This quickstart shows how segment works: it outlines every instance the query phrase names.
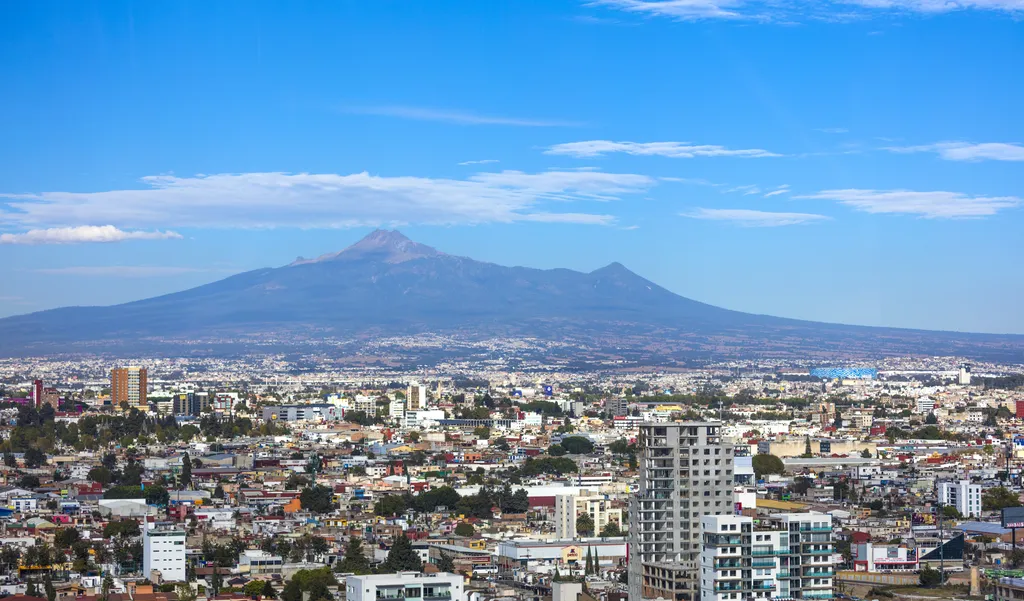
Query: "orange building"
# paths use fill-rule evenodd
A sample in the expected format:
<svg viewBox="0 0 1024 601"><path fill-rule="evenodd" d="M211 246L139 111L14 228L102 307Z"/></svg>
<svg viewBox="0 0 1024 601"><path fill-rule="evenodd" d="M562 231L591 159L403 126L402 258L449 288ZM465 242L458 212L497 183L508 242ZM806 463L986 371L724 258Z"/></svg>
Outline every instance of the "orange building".
<svg viewBox="0 0 1024 601"><path fill-rule="evenodd" d="M123 368L114 368L111 372L111 405L118 406L123 402L134 407L145 407L147 403L147 369L142 367L131 366Z"/></svg>

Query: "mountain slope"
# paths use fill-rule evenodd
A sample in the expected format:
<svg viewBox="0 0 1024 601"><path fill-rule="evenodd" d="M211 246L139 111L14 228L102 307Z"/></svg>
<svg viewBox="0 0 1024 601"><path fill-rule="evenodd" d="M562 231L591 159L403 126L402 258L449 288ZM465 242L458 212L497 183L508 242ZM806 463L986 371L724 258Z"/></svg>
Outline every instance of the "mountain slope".
<svg viewBox="0 0 1024 601"><path fill-rule="evenodd" d="M851 349L870 354L902 354L909 353L1020 356L1024 337L972 335L823 324L730 311L681 297L636 275L617 262L587 274L565 269L544 270L501 266L442 253L397 233L378 230L345 250L310 260L300 258L286 267L254 270L181 292L110 307L71 307L0 319L0 352L19 355L43 352L53 348L134 345L166 346L175 340L276 338L303 339L387 336L431 332L481 338L496 336L526 336L554 340L571 340L589 348L655 349L649 352L673 357L700 354L790 356L837 353Z"/></svg>

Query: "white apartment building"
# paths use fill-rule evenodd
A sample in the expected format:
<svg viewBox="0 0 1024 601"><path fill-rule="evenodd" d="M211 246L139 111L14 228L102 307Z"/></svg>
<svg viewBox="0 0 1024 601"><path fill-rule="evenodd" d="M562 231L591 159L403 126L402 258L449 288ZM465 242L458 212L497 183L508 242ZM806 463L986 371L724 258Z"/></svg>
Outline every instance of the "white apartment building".
<svg viewBox="0 0 1024 601"><path fill-rule="evenodd" d="M176 529L171 524L156 524L151 528L147 529L143 537L143 575L148 578L153 570L158 571L164 581L177 582L182 582L186 580L186 531Z"/></svg>
<svg viewBox="0 0 1024 601"><path fill-rule="evenodd" d="M556 495L555 500L555 536L559 539L574 539L579 536L577 531L576 524L578 518L585 513L589 515L594 524L594 532L587 536L598 536L604 527L610 522L616 522L622 529L622 510L618 508L611 508L611 502L603 495L595 494L589 491L581 491L579 495Z"/></svg>
<svg viewBox="0 0 1024 601"><path fill-rule="evenodd" d="M967 480L962 480L958 482L941 482L938 486L938 499L940 504L955 507L963 517L980 517L982 509L981 490L981 485L971 483Z"/></svg>
<svg viewBox="0 0 1024 601"><path fill-rule="evenodd" d="M935 400L927 396L917 397L916 404L916 411L920 414L927 414L932 412L935 408Z"/></svg>
<svg viewBox="0 0 1024 601"><path fill-rule="evenodd" d="M702 546L700 558L700 585L702 601L734 601L750 599L832 599L834 578L831 516L827 514L804 513L800 514L782 514L762 519L740 516L710 515L702 517Z"/></svg>
<svg viewBox="0 0 1024 601"><path fill-rule="evenodd" d="M391 574L348 576L346 580L346 597L348 601L465 601L464 580L462 575L447 573L438 573L428 574L416 572L402 572Z"/></svg>

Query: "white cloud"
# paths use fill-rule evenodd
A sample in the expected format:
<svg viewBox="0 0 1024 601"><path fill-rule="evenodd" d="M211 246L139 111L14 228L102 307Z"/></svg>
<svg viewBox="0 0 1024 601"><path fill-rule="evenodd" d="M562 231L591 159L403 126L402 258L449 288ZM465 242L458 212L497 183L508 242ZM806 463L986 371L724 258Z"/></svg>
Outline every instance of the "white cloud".
<svg viewBox="0 0 1024 601"><path fill-rule="evenodd" d="M751 195L758 194L762 191L758 186L754 185L740 185L724 191L726 193L734 193L739 192L744 194L742 195Z"/></svg>
<svg viewBox="0 0 1024 601"><path fill-rule="evenodd" d="M779 186L774 190L769 192L764 195L766 198L784 194L791 192L789 184Z"/></svg>
<svg viewBox="0 0 1024 601"><path fill-rule="evenodd" d="M344 112L355 114L391 117L414 120L445 122L462 125L492 125L534 127L578 127L580 123L567 121L484 115L466 111L451 110L404 106L368 106L366 107L343 107Z"/></svg>
<svg viewBox="0 0 1024 601"><path fill-rule="evenodd" d="M0 244L42 245L48 244L110 243L131 240L147 240L182 239L182 235L171 231L123 231L112 225L99 226L87 225L82 225L71 227L59 227L44 229L32 229L23 233L8 233L0 234Z"/></svg>
<svg viewBox="0 0 1024 601"><path fill-rule="evenodd" d="M595 0L589 4L595 6L607 6L630 12L656 16L670 17L681 20L720 19L728 19L743 18L744 14L736 10L746 3L742 0Z"/></svg>
<svg viewBox="0 0 1024 601"><path fill-rule="evenodd" d="M673 158L719 157L736 157L749 158L776 157L781 155L761 149L730 149L716 145L693 145L686 142L659 142L641 143L624 141L620 142L603 140L586 141L558 144L546 149L544 154L557 155L565 155L577 157L594 157L614 153L623 153L640 156L659 156Z"/></svg>
<svg viewBox="0 0 1024 601"><path fill-rule="evenodd" d="M892 152L905 153L930 152L937 153L942 159L957 161L979 161L986 160L1009 161L1024 161L1024 146L1012 143L982 143L976 144L965 142L942 142L928 145L893 147L886 148Z"/></svg>
<svg viewBox="0 0 1024 601"><path fill-rule="evenodd" d="M42 268L33 270L34 272L49 275L72 276L140 278L149 277L164 277L216 271L221 272L226 270L213 270L202 268L167 266L131 266L114 265L110 266L75 266L55 268Z"/></svg>
<svg viewBox="0 0 1024 601"><path fill-rule="evenodd" d="M486 159L482 160L473 160L456 163L461 166L474 165L491 164L500 162L499 160L493 159Z"/></svg>
<svg viewBox="0 0 1024 601"><path fill-rule="evenodd" d="M682 216L696 219L722 221L745 227L773 227L806 224L829 220L828 216L816 214L783 212L772 212L743 209L720 209L698 208L682 214Z"/></svg>
<svg viewBox="0 0 1024 601"><path fill-rule="evenodd" d="M816 131L823 133L830 134L845 134L849 132L849 130L845 128L840 128L837 127L833 128L818 128Z"/></svg>
<svg viewBox="0 0 1024 601"><path fill-rule="evenodd" d="M796 198L833 200L867 213L880 214L903 214L916 215L926 218L962 218L981 217L993 215L1000 210L1018 206L1021 202L1021 198L1010 196L995 197L973 196L959 193L942 191L922 192L907 190L883 190L844 189L840 190L826 190L810 195L800 196Z"/></svg>
<svg viewBox="0 0 1024 601"><path fill-rule="evenodd" d="M609 201L624 195L642 193L657 183L654 179L643 175L584 171L549 171L533 174L514 171L475 174L467 179L440 179L416 177L387 177L367 174L251 173L179 177L168 175L143 177L144 188L90 192L46 192L28 195L6 195L8 210L0 213L0 224L30 228L50 225L81 226L99 221L132 228L173 227L291 227L320 228L408 224L458 224L527 221L557 221L583 223L612 223L614 216L553 212L546 204L579 201Z"/></svg>
<svg viewBox="0 0 1024 601"><path fill-rule="evenodd" d="M794 0L786 2L775 0L591 0L587 6L603 6L641 15L663 17L683 21L691 21L713 19L768 21L788 23L803 19L848 20L869 18L879 13L900 12L933 14L967 10L1002 12L1013 14L1024 13L1024 0Z"/></svg>

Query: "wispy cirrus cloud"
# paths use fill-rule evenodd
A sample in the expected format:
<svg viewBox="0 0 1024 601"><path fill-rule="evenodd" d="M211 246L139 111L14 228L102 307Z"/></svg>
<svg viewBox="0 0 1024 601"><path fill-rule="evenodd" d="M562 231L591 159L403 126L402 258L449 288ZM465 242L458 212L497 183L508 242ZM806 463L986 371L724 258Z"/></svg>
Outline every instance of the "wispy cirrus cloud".
<svg viewBox="0 0 1024 601"><path fill-rule="evenodd" d="M155 240L182 239L181 235L172 231L124 231L112 225L97 226L91 225L82 225L71 227L58 227L43 229L34 229L21 233L8 233L0 234L0 244L37 245L96 243L110 243L131 240Z"/></svg>
<svg viewBox="0 0 1024 601"><path fill-rule="evenodd" d="M567 222L590 224L611 224L616 220L612 215L555 210L567 203L606 201L644 192L658 183L654 178L637 174L570 170L533 173L507 171L477 173L465 179L453 179L404 176L389 177L368 174L248 173L181 177L166 175L143 177L143 187L92 192L43 192L35 194L2 194L7 208L0 211L0 226L31 228L50 225L77 231L96 222L115 224L106 228L197 227L244 228L298 227L319 228L416 224L461 224L528 221Z"/></svg>
<svg viewBox="0 0 1024 601"><path fill-rule="evenodd" d="M1021 199L1013 196L1001 196L997 197L977 196L945 191L933 191L925 192L906 190L838 189L840 190L826 190L813 194L799 196L795 198L832 200L860 211L875 214L896 214L913 215L931 219L976 218L994 215L1001 210L1015 207L1021 204Z"/></svg>
<svg viewBox="0 0 1024 601"><path fill-rule="evenodd" d="M731 149L717 145L694 145L687 142L650 142L644 143L624 141L592 140L559 144L550 147L544 151L545 154L570 156L583 158L599 156L616 153L621 153L638 156L658 156L672 158L722 157L756 158L783 156L763 149Z"/></svg>
<svg viewBox="0 0 1024 601"><path fill-rule="evenodd" d="M33 272L47 275L68 276L101 277L136 278L159 277L166 277L198 273L227 273L231 270L190 267L170 266L124 265L110 265L106 266L73 266L53 268L41 268L32 270Z"/></svg>
<svg viewBox="0 0 1024 601"><path fill-rule="evenodd" d="M945 160L958 161L971 161L975 162L987 160L1004 161L1024 161L1024 145L1013 143L980 143L958 142L940 142L935 144L894 147L889 147L885 149L897 153L935 153Z"/></svg>
<svg viewBox="0 0 1024 601"><path fill-rule="evenodd" d="M831 128L819 128L815 130L821 133L832 134L844 134L849 133L849 130L845 128L833 127Z"/></svg>
<svg viewBox="0 0 1024 601"><path fill-rule="evenodd" d="M750 195L759 194L762 190L756 185L741 185L725 190L725 193L741 193L744 195Z"/></svg>
<svg viewBox="0 0 1024 601"><path fill-rule="evenodd" d="M744 209L725 209L698 208L681 214L682 216L695 219L721 221L744 227L775 227L808 224L830 220L828 216L817 214L789 212L774 212Z"/></svg>
<svg viewBox="0 0 1024 601"><path fill-rule="evenodd" d="M763 195L767 198L789 193L791 192L789 184L784 184Z"/></svg>
<svg viewBox="0 0 1024 601"><path fill-rule="evenodd" d="M456 164L462 166L476 165L491 164L500 162L496 159L484 159L482 160L476 160L464 161Z"/></svg>
<svg viewBox="0 0 1024 601"><path fill-rule="evenodd" d="M341 107L343 112L354 114L399 118L412 120L435 121L463 125L487 125L533 127L577 127L584 124L578 122L561 120L525 118L481 114L469 111L393 105L381 106L355 106Z"/></svg>
<svg viewBox="0 0 1024 601"><path fill-rule="evenodd" d="M668 18L683 21L693 21L715 19L790 23L806 19L841 21L864 19L882 14L897 13L935 14L966 10L1001 12L1015 15L1024 14L1024 4L1019 0L795 0L784 2L777 0L591 0L585 4L592 7L606 7L640 15Z"/></svg>

